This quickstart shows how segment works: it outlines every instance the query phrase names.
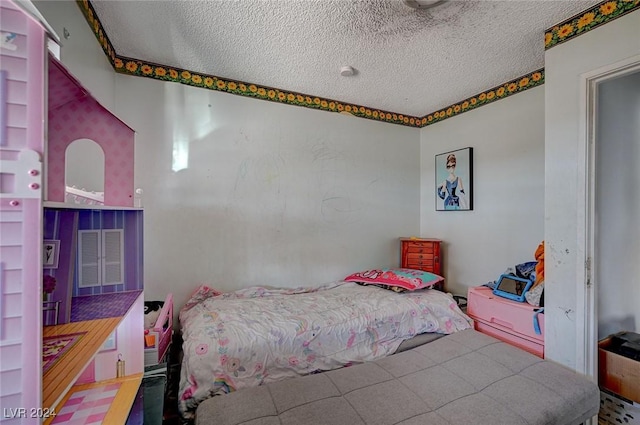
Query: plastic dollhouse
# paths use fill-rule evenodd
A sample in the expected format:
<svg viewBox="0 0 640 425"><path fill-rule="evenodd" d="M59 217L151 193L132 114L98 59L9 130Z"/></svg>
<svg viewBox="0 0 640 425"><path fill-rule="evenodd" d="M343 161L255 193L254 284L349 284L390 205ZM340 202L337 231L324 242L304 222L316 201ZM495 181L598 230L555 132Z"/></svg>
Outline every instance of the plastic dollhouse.
<svg viewBox="0 0 640 425"><path fill-rule="evenodd" d="M0 254L0 405L4 414L2 424L60 423L71 422L78 416L90 416L105 423L125 423L137 398L144 368L143 313L143 210L134 207L134 131L95 100L57 59L47 54L47 40L56 36L30 3L3 0L0 6L0 30L4 39L0 51ZM99 169L98 181L70 182L71 178L86 175L86 168ZM85 145L98 152L100 166L88 158L88 150L73 154L74 147ZM81 402L88 397L101 402L86 404ZM92 411L79 411L81 405ZM42 283L45 276L47 281L46 290Z"/></svg>
<svg viewBox="0 0 640 425"><path fill-rule="evenodd" d="M133 157L134 131L99 104L57 60L49 56L48 74L49 78L47 182L48 201L44 202L43 237L44 241L55 241L58 248L56 268L43 265L43 273L67 284L57 286L49 295L49 302L60 303L56 325L44 327L43 351L47 356L50 345L56 347L61 338L82 334L78 342L69 341L69 353L63 352L59 360L43 372L43 406L51 406L69 415L69 421L86 412L71 411L70 405L77 402L77 398L88 391L108 393L114 403L121 391L128 395L129 404L133 402L143 370L142 283L143 222L141 210L133 208ZM97 146L104 156L104 166L96 168L104 172L104 187L96 190L69 184L70 167L81 167L82 163L70 164L72 157L69 153L78 140ZM109 409L101 408L90 414L107 416ZM81 153L79 161L88 161ZM96 163L91 161L90 168L95 169Z"/></svg>

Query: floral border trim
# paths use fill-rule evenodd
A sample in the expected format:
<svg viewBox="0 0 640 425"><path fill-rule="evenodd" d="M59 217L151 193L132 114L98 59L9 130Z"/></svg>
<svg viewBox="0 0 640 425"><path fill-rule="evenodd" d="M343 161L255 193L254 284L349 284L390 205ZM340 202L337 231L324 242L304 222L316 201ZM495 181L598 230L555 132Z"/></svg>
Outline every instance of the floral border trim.
<svg viewBox="0 0 640 425"><path fill-rule="evenodd" d="M156 64L117 55L92 5L90 0L75 0L115 71L122 74L152 78L164 81L170 81L202 88L270 101L332 112L336 112L373 120L419 128L432 124L539 85L544 84L544 71L541 69L500 85L442 109L420 117L406 115L393 112L306 94L253 84L195 72L188 70Z"/></svg>
<svg viewBox="0 0 640 425"><path fill-rule="evenodd" d="M114 66L116 72L129 75L146 77L164 81L176 82L187 85L280 103L333 112L346 113L363 118L416 127L420 126L420 118L364 106L276 88L258 85L251 83L223 78L217 76L193 72L189 70L141 61L136 59L116 56Z"/></svg>
<svg viewBox="0 0 640 425"><path fill-rule="evenodd" d="M164 65L151 63L117 55L94 9L89 0L75 0L115 71L123 74L157 79L213 90L280 103L345 114L367 119L419 128L430 125L540 85L544 84L544 70L540 69L500 85L421 117L411 116L393 112L316 96L243 82ZM634 0L637 4L640 0Z"/></svg>
<svg viewBox="0 0 640 425"><path fill-rule="evenodd" d="M117 55L102 26L90 0L76 0L77 3L109 60L116 72L129 75L139 76L180 83L197 87L286 104L352 115L357 117L390 123L414 127L420 127L420 118L379 109L296 92L279 89L220 77L138 60Z"/></svg>
<svg viewBox="0 0 640 425"><path fill-rule="evenodd" d="M434 124L448 118L456 116L479 107L544 84L545 79L544 68L540 69L497 86L473 96L429 114L421 118L422 126Z"/></svg>
<svg viewBox="0 0 640 425"><path fill-rule="evenodd" d="M89 0L76 0L77 3L86 20L112 66L113 66L116 57L116 53L101 23L95 10Z"/></svg>
<svg viewBox="0 0 640 425"><path fill-rule="evenodd" d="M545 31L545 37L544 41L546 50L609 22L640 8L640 0L606 0L591 8L560 23Z"/></svg>

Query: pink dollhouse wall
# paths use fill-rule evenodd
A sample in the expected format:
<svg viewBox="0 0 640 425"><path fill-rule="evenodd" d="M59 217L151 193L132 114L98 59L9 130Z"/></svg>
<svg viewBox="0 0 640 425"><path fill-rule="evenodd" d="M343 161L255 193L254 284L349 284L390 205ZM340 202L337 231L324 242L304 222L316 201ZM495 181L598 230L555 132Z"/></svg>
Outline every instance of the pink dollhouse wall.
<svg viewBox="0 0 640 425"><path fill-rule="evenodd" d="M134 131L97 102L68 72L60 63L50 57L49 62L49 118L47 201L65 202L65 155L67 147L74 141L80 139L91 139L101 147L105 156L105 172L104 205L132 207L134 198Z"/></svg>
<svg viewBox="0 0 640 425"><path fill-rule="evenodd" d="M6 114L0 122L5 127L1 130L7 140L0 140L0 265L0 406L4 409L0 422L7 425L28 425L41 423L40 419L27 414L41 406L41 317L40 264L37 258L41 255L42 239L41 220L42 208L39 180L23 185L22 176L29 175L39 179L41 166L39 159L44 153L44 118L43 114L45 30L11 1L2 0L0 4L0 31L12 34L13 49L3 47L0 51L0 68L6 76L5 87L6 91L2 107ZM23 162L20 158L30 159Z"/></svg>

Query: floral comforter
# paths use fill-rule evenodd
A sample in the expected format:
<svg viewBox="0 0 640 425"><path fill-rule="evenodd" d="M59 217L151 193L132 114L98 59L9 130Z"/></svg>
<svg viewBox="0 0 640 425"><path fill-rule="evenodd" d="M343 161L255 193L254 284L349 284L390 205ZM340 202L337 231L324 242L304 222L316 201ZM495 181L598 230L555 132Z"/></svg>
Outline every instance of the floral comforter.
<svg viewBox="0 0 640 425"><path fill-rule="evenodd" d="M180 313L184 343L179 394L179 409L185 418L192 418L199 403L211 396L314 372L334 369L361 362L374 360L394 353L403 341L421 333L432 332L448 334L471 327L471 321L457 306L451 296L433 289L398 293L375 287L340 281L317 288L273 289L254 287L222 294L203 286L196 291Z"/></svg>

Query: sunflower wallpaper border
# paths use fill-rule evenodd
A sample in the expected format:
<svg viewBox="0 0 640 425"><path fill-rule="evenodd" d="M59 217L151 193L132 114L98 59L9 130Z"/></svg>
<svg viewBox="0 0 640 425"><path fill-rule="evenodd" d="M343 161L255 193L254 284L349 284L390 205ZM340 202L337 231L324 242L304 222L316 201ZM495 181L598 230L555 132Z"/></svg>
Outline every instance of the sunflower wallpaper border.
<svg viewBox="0 0 640 425"><path fill-rule="evenodd" d="M383 110L297 92L286 90L200 73L193 72L189 70L142 61L135 59L116 56L113 64L116 72L129 75L146 77L166 81L175 82L187 85L280 103L333 112L348 113L358 117L411 126L419 126L419 117L405 115Z"/></svg>
<svg viewBox="0 0 640 425"><path fill-rule="evenodd" d="M106 32L103 27L93 6L89 0L75 0L90 27L103 51L108 58L113 67L117 55L110 41Z"/></svg>
<svg viewBox="0 0 640 425"><path fill-rule="evenodd" d="M427 126L458 115L485 105L521 92L544 84L544 68L542 68L487 90L456 103L448 106L421 118L422 126Z"/></svg>
<svg viewBox="0 0 640 425"><path fill-rule="evenodd" d="M248 97L296 106L346 114L377 121L420 128L433 124L521 92L544 84L544 68L532 72L420 117L406 115L341 101L239 81L149 62L117 55L92 5L90 0L76 0L86 20L115 71L119 73L173 82ZM609 0L601 3L549 29L545 34L545 50L612 20L638 8L640 0Z"/></svg>
<svg viewBox="0 0 640 425"><path fill-rule="evenodd" d="M544 42L546 50L565 42L600 26L614 20L640 8L640 0L606 0L546 30Z"/></svg>

